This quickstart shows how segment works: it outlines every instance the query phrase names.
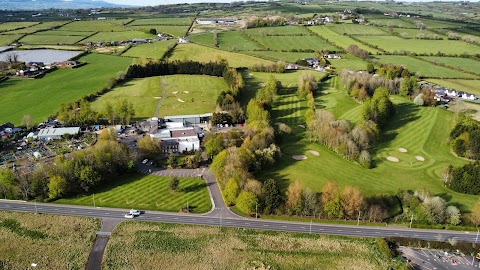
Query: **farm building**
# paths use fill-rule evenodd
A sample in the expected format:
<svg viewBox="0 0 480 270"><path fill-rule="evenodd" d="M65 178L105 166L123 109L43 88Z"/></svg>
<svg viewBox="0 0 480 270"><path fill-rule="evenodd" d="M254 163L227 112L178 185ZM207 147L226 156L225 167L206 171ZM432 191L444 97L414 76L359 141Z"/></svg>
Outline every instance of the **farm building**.
<svg viewBox="0 0 480 270"><path fill-rule="evenodd" d="M62 138L62 136L67 134L71 135L75 135L80 133L80 127L66 127L64 128L48 128L42 129L38 132L37 137L40 140L49 140L58 139Z"/></svg>
<svg viewBox="0 0 480 270"><path fill-rule="evenodd" d="M196 129L192 127L190 128L185 128L181 127L181 128L164 129L159 132L155 134L150 134L151 137L160 139L162 143L162 152L165 153L177 152L190 151L197 151L200 147L200 143Z"/></svg>
<svg viewBox="0 0 480 270"><path fill-rule="evenodd" d="M232 24L236 23L236 19L230 18L199 18L195 21L199 24Z"/></svg>
<svg viewBox="0 0 480 270"><path fill-rule="evenodd" d="M188 126L205 125L209 122L213 114L211 113L205 113L207 114L189 115L168 116L166 116L163 118L165 122L165 123L170 122L179 122L183 123L183 126L188 127Z"/></svg>

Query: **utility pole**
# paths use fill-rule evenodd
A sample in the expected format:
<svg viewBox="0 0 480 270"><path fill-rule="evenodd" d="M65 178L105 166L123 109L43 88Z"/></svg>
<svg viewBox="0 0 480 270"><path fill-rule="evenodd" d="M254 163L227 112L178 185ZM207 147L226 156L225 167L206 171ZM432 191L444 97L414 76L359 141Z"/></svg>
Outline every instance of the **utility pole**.
<svg viewBox="0 0 480 270"><path fill-rule="evenodd" d="M412 214L410 224L410 229L412 227L413 219L414 216L412 212Z"/></svg>
<svg viewBox="0 0 480 270"><path fill-rule="evenodd" d="M257 220L258 217L258 204L256 204L256 215L255 216Z"/></svg>
<svg viewBox="0 0 480 270"><path fill-rule="evenodd" d="M357 221L357 227L359 224L359 220L361 212L362 211L359 211Z"/></svg>
<svg viewBox="0 0 480 270"><path fill-rule="evenodd" d="M478 240L479 234L480 228L479 230L477 227L477 232L475 242L476 245Z"/></svg>

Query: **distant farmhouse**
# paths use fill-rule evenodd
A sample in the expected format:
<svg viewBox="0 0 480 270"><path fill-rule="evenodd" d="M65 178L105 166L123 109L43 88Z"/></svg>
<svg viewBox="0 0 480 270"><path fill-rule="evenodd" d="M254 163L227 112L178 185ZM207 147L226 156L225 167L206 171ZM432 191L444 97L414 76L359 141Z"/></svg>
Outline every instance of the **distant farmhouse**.
<svg viewBox="0 0 480 270"><path fill-rule="evenodd" d="M237 19L231 18L199 18L195 21L199 24L205 25L212 24L225 24L223 25L235 24L237 21Z"/></svg>

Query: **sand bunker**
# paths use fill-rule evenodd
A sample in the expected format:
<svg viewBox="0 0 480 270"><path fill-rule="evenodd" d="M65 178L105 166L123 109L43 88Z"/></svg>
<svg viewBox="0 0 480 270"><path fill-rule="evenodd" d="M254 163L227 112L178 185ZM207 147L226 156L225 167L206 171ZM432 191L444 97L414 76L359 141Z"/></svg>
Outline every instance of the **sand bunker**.
<svg viewBox="0 0 480 270"><path fill-rule="evenodd" d="M399 162L399 159L395 157L391 156L388 156L387 159L388 160L392 162Z"/></svg>
<svg viewBox="0 0 480 270"><path fill-rule="evenodd" d="M161 99L163 97L154 97L154 99Z"/></svg>
<svg viewBox="0 0 480 270"><path fill-rule="evenodd" d="M291 157L295 160L299 160L298 161L302 160L306 160L307 158L306 156L302 155L294 155Z"/></svg>
<svg viewBox="0 0 480 270"><path fill-rule="evenodd" d="M305 128L305 126L303 125L298 125L298 127Z"/></svg>
<svg viewBox="0 0 480 270"><path fill-rule="evenodd" d="M416 156L416 158L415 156L416 160L421 161L425 161L425 158L421 156Z"/></svg>
<svg viewBox="0 0 480 270"><path fill-rule="evenodd" d="M178 92L179 91L174 91L176 92L172 92L172 94L176 95Z"/></svg>
<svg viewBox="0 0 480 270"><path fill-rule="evenodd" d="M181 99L177 99L178 101L184 103L185 101Z"/></svg>
<svg viewBox="0 0 480 270"><path fill-rule="evenodd" d="M308 152L315 156L319 156L319 152L318 152L314 150L308 150Z"/></svg>
<svg viewBox="0 0 480 270"><path fill-rule="evenodd" d="M403 153L409 152L406 150L408 149L403 148L399 148L398 150Z"/></svg>
<svg viewBox="0 0 480 270"><path fill-rule="evenodd" d="M190 92L188 91L182 91L187 94Z"/></svg>

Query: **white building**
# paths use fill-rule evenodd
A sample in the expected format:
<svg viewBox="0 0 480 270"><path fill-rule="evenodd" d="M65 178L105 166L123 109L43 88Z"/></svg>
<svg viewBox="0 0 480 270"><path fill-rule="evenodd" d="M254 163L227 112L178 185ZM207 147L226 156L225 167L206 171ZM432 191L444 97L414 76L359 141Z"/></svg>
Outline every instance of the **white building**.
<svg viewBox="0 0 480 270"><path fill-rule="evenodd" d="M173 152L176 153L180 153L184 151L195 151L200 149L200 142L197 130L193 127L186 128L182 127L178 127L176 128L162 129L159 133L149 135L152 137L160 139L162 143L162 153L169 153Z"/></svg>
<svg viewBox="0 0 480 270"><path fill-rule="evenodd" d="M58 139L62 138L62 135L66 135L67 134L71 135L75 135L80 133L80 127L67 127L63 128L48 128L42 129L38 132L37 137L40 140L49 140Z"/></svg>

